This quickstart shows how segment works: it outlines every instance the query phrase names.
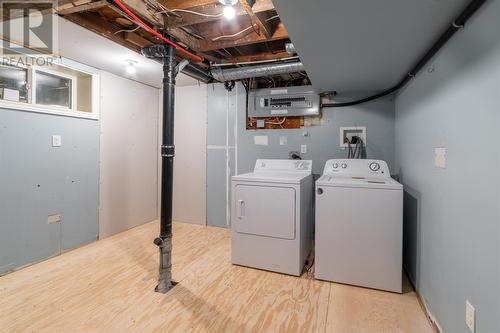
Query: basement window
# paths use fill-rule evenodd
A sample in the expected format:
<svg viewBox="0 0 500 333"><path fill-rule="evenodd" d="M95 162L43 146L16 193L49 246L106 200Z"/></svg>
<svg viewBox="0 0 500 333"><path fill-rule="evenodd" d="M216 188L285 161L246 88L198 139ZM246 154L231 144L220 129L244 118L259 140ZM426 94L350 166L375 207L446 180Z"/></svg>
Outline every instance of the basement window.
<svg viewBox="0 0 500 333"><path fill-rule="evenodd" d="M25 68L8 65L0 65L0 99L8 101L28 103L28 70Z"/></svg>
<svg viewBox="0 0 500 333"><path fill-rule="evenodd" d="M72 109L74 108L75 104L73 100L76 96L73 86L76 78L66 77L37 70L35 74L35 79L34 81L36 86L35 97L35 104L47 105Z"/></svg>
<svg viewBox="0 0 500 333"><path fill-rule="evenodd" d="M87 72L87 66L59 58L54 58L40 66L40 58L36 61L28 56L15 56L0 63L0 108L14 109L33 112L47 113L75 117L95 119L99 119L99 76L98 72L89 68L93 72Z"/></svg>

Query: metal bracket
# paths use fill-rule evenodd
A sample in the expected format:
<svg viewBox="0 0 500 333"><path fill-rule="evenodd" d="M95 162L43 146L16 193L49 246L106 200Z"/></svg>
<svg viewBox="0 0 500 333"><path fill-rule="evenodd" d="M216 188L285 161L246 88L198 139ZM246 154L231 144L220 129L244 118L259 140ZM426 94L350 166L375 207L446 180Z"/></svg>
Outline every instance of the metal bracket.
<svg viewBox="0 0 500 333"><path fill-rule="evenodd" d="M452 23L453 27L458 29L462 29L466 26L464 24L460 25L457 24L456 21L452 21L454 22Z"/></svg>
<svg viewBox="0 0 500 333"><path fill-rule="evenodd" d="M164 157L173 158L175 155L175 146L166 145L162 145L161 148L161 156Z"/></svg>

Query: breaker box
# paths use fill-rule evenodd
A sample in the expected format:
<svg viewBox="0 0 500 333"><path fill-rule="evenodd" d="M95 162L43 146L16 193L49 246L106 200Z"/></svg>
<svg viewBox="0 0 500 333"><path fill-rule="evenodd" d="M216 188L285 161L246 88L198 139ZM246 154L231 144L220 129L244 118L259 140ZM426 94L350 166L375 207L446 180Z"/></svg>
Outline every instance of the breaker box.
<svg viewBox="0 0 500 333"><path fill-rule="evenodd" d="M315 116L319 115L319 104L320 100L319 95L311 86L299 86L297 87L291 87L267 89L259 89L252 92L249 97L249 102L248 117L276 117L299 116Z"/></svg>

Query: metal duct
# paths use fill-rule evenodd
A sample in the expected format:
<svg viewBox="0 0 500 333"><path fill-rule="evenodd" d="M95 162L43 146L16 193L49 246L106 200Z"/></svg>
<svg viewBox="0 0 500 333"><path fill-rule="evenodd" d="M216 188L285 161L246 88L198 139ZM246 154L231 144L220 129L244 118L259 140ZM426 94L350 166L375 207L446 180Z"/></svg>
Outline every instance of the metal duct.
<svg viewBox="0 0 500 333"><path fill-rule="evenodd" d="M227 69L217 68L213 68L211 73L214 79L221 82L244 79L248 78L261 77L276 75L285 74L304 71L305 69L301 62L293 62L291 63L268 64L262 65Z"/></svg>

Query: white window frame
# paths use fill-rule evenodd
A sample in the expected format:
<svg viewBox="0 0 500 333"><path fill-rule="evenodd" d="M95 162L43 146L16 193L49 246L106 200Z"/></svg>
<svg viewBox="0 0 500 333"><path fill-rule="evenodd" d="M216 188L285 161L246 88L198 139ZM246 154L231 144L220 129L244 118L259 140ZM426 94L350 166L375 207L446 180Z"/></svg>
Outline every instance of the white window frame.
<svg viewBox="0 0 500 333"><path fill-rule="evenodd" d="M71 75L48 69L44 67L36 66L32 66L31 71L32 78L31 93L31 99L35 105L46 106L50 108L56 108L65 111L70 110L77 111L77 82L78 76ZM68 79L71 81L71 92L70 96L71 100L71 107L69 108L63 106L53 105L38 104L36 96L37 80L36 76L37 72Z"/></svg>
<svg viewBox="0 0 500 333"><path fill-rule="evenodd" d="M73 62L71 66L66 64L67 61L63 57L53 61L53 64L73 70L83 74L92 76L91 93L91 112L77 111L77 76L69 75L55 71L39 66L25 66L19 65L18 67L28 69L28 75L27 81L28 86L28 103L2 100L0 98L0 108L40 113L79 118L99 120L100 116L100 75L98 70L92 72L80 67L89 67L84 65L79 65ZM72 78L72 105L72 109L64 107L36 104L36 93L35 70L63 77Z"/></svg>

